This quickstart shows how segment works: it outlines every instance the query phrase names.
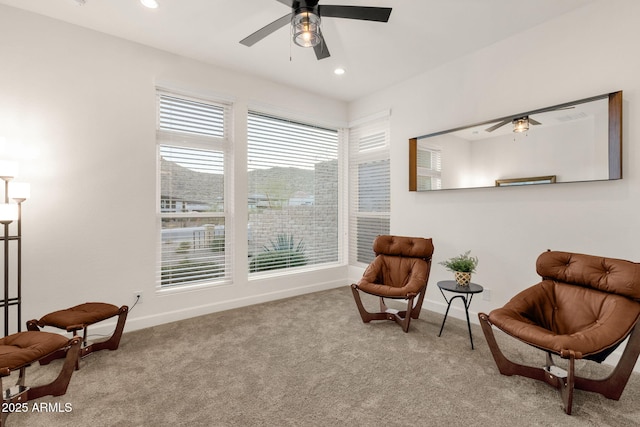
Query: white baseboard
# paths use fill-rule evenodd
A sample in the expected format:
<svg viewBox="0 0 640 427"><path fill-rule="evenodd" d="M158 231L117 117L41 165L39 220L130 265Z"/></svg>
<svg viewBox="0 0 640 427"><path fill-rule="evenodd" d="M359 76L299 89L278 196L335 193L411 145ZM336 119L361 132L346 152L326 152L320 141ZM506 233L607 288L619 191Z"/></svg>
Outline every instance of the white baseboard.
<svg viewBox="0 0 640 427"><path fill-rule="evenodd" d="M311 285L247 296L228 300L209 303L194 307L190 307L173 311L138 317L135 316L135 307L131 310L128 316L125 328L125 332L129 332L133 331L213 313L252 305L330 289L345 286L344 280L335 280L322 283L318 283ZM90 335L94 333L102 335L107 335L115 328L116 322L114 317L113 321L102 322L91 326L89 333Z"/></svg>

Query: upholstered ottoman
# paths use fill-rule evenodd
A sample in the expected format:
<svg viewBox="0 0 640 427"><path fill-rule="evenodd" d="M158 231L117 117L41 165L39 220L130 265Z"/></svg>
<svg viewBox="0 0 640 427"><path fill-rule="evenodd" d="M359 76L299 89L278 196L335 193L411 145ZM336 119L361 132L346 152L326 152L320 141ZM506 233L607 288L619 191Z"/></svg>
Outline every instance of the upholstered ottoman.
<svg viewBox="0 0 640 427"><path fill-rule="evenodd" d="M118 348L124 327L128 311L128 306L117 307L111 304L95 302L89 302L66 309L53 312L46 315L39 320L31 320L27 322L27 329L30 331L39 331L41 327L50 326L72 332L74 337L77 336L79 330L83 330L82 347L80 351L80 357L84 357L93 352L104 349L115 350ZM110 338L99 342L88 344L87 339L88 326L98 322L106 320L115 316L119 316L114 332ZM49 363L50 361L65 356L61 352L57 352L40 360L40 364L44 365ZM77 364L76 369L80 368Z"/></svg>
<svg viewBox="0 0 640 427"><path fill-rule="evenodd" d="M24 331L0 338L0 390L2 394L3 409L0 421L0 426L4 425L9 410L5 411L5 404L15 404L22 403L47 395L58 396L65 394L78 358L81 341L79 337L75 337L70 340L62 335L53 333L38 331ZM57 378L48 384L32 387L25 386L25 369L35 362L60 351L66 359ZM19 370L19 377L16 385L5 390L2 382L2 378L10 375L12 371ZM10 409L12 405L6 406Z"/></svg>

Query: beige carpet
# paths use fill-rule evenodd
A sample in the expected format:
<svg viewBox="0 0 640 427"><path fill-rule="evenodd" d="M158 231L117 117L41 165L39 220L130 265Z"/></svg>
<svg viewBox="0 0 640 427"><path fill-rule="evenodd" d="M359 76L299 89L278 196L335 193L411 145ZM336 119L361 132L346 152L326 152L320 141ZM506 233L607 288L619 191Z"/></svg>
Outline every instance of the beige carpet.
<svg viewBox="0 0 640 427"><path fill-rule="evenodd" d="M424 311L420 319L412 321L410 331L406 334L394 323L385 321L366 324L361 322L348 287L332 290L214 314L124 334L119 350L98 352L83 360L81 370L75 373L65 396L39 400L72 408L70 412L32 412L11 414L8 419L8 426L91 426L421 426L489 425L494 426L636 426L640 424L640 374L633 375L620 401L612 401L593 393L576 391L572 416L565 416L556 390L540 382L525 378L501 376L497 371L479 327L473 327L476 349L471 351L465 321L448 318L442 337L437 337L443 315ZM509 356L536 365L544 364L544 354L500 334L499 338ZM60 360L46 367L34 366L27 372L32 384L46 380L56 373ZM603 376L611 367L581 361L579 373Z"/></svg>

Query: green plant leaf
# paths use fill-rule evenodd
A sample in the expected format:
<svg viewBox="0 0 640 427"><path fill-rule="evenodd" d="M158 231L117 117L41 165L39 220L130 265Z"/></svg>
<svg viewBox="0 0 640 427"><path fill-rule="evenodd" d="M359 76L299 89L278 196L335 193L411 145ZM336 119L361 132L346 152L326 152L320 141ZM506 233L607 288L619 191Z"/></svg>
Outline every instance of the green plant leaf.
<svg viewBox="0 0 640 427"><path fill-rule="evenodd" d="M444 261L443 261L438 264L442 265L450 271L453 271L474 273L476 268L478 264L478 258L470 255L470 250L462 254Z"/></svg>

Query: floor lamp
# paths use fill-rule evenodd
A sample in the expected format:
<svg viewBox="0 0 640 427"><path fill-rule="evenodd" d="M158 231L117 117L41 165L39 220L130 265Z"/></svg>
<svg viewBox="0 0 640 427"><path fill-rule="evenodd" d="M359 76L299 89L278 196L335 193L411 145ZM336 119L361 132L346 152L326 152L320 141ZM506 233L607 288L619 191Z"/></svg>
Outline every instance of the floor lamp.
<svg viewBox="0 0 640 427"><path fill-rule="evenodd" d="M16 306L17 332L21 332L21 304L22 294L21 289L22 283L21 266L22 262L21 253L22 249L21 230L22 203L30 197L30 185L25 183L11 182L17 173L17 166L12 162L1 162L0 167L0 177L4 182L4 203L0 203L0 223L4 229L2 237L4 262L3 293L2 305L4 318L4 336L9 335L9 311L12 306ZM15 242L16 267L14 292L12 297L10 265L11 242ZM10 224L16 222L16 234L12 235Z"/></svg>

